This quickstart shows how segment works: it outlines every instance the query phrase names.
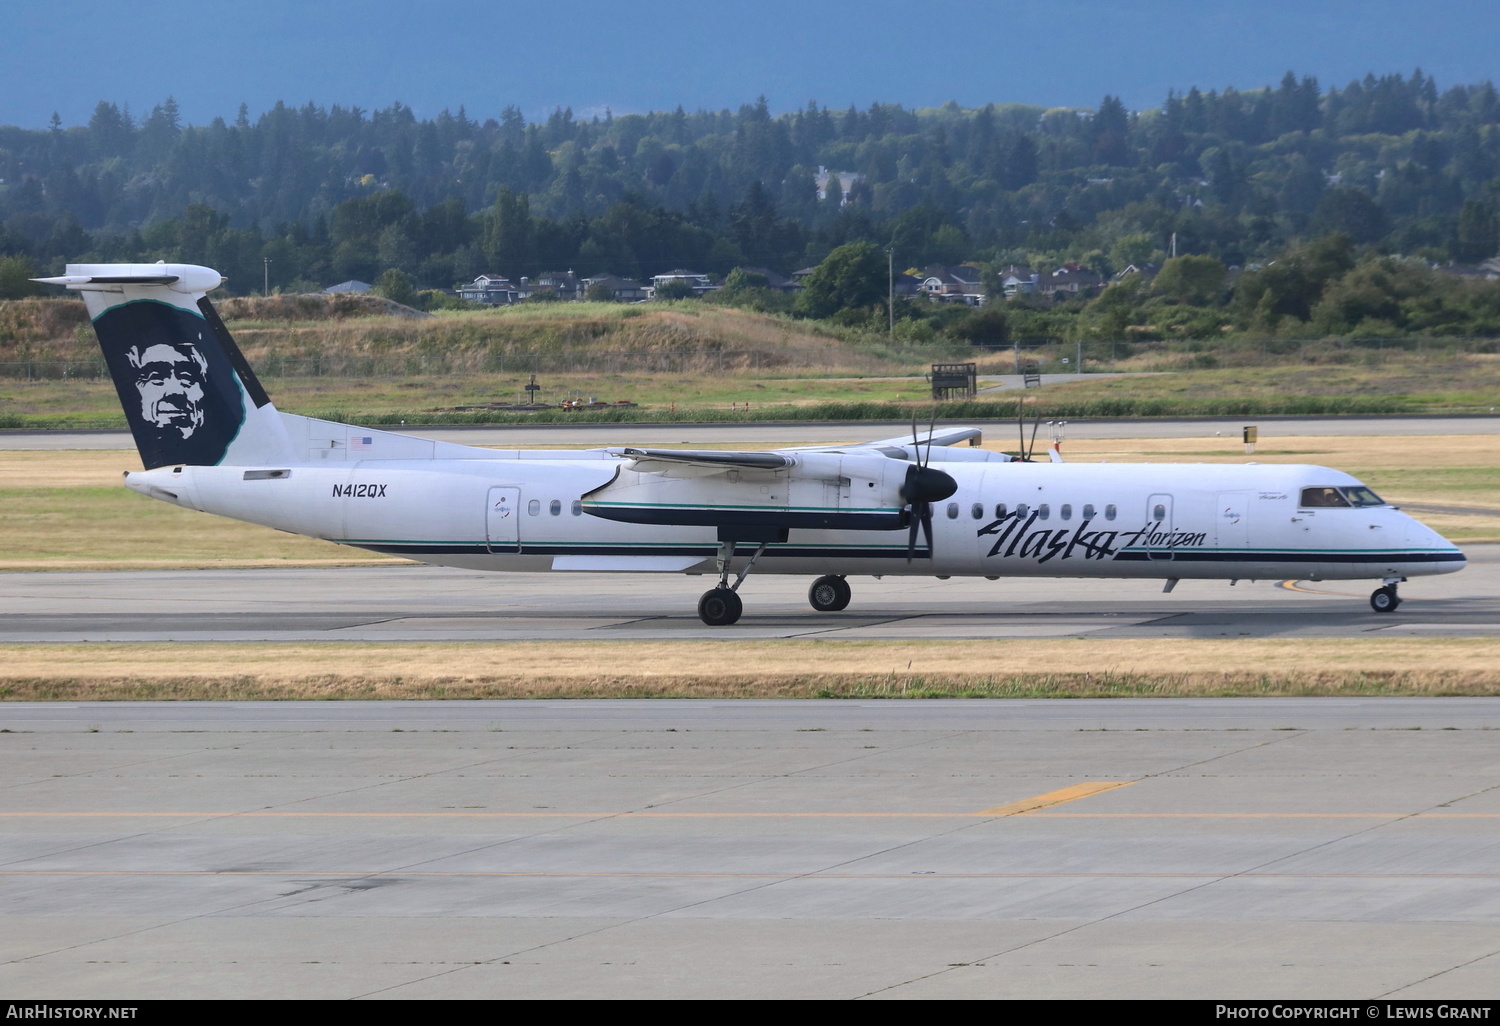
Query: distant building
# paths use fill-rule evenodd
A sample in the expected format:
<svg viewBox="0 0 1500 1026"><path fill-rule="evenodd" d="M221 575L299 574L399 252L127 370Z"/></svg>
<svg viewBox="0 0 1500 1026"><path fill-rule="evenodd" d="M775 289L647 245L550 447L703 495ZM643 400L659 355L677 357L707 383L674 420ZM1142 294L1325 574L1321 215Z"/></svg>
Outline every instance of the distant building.
<svg viewBox="0 0 1500 1026"><path fill-rule="evenodd" d="M790 293L798 291L803 288L802 284L793 278L788 278L768 269L759 267L736 268L752 275L758 275L766 279L768 290Z"/></svg>
<svg viewBox="0 0 1500 1026"><path fill-rule="evenodd" d="M850 195L856 184L865 182L867 176L861 172L838 171L832 171L821 165L815 177L817 197L820 201L826 200L830 182L836 177L839 182L841 193L841 201L840 206L846 205L850 200Z"/></svg>
<svg viewBox="0 0 1500 1026"><path fill-rule="evenodd" d="M1132 263L1112 276L1112 282L1120 282L1132 274L1137 275L1143 280L1150 281L1160 272L1161 265L1153 262L1143 262L1138 264Z"/></svg>
<svg viewBox="0 0 1500 1026"><path fill-rule="evenodd" d="M983 305L985 297L979 268L961 265L953 267L933 266L926 271L919 291L930 299L943 302L958 303L975 306Z"/></svg>
<svg viewBox="0 0 1500 1026"><path fill-rule="evenodd" d="M921 289L925 279L903 272L895 274L894 281L890 283L891 289L897 298L909 299L922 294Z"/></svg>
<svg viewBox="0 0 1500 1026"><path fill-rule="evenodd" d="M508 279L497 274L481 274L469 285L460 286L457 290L457 294L462 300L488 305L511 305L518 301L519 293Z"/></svg>
<svg viewBox="0 0 1500 1026"><path fill-rule="evenodd" d="M517 288L519 300L530 299L539 292L550 291L556 295L559 300L571 301L581 297L580 281L571 269L565 272L557 271L540 272L535 278L522 277Z"/></svg>
<svg viewBox="0 0 1500 1026"><path fill-rule="evenodd" d="M671 282L684 282L693 290L695 296L700 296L717 288L705 274L684 269L675 269L652 277L651 293L653 298L657 289Z"/></svg>
<svg viewBox="0 0 1500 1026"><path fill-rule="evenodd" d="M584 298L588 290L596 284L602 284L612 291L615 302L638 302L649 298L649 288L639 282L611 274L605 274L583 279L579 282L580 290L580 298Z"/></svg>
<svg viewBox="0 0 1500 1026"><path fill-rule="evenodd" d="M1431 265L1433 269L1443 273L1458 277L1491 280L1500 279L1500 257L1492 257L1477 265L1469 265L1453 263Z"/></svg>
<svg viewBox="0 0 1500 1026"><path fill-rule="evenodd" d="M1069 263L1052 272L1051 276L1040 279L1040 294L1057 299L1071 296L1090 295L1096 293L1104 287L1105 281L1102 276L1089 269L1074 263Z"/></svg>
<svg viewBox="0 0 1500 1026"><path fill-rule="evenodd" d="M350 280L326 288L322 291L326 294L339 294L348 293L361 294L371 292L373 288L371 284L356 280Z"/></svg>
<svg viewBox="0 0 1500 1026"><path fill-rule="evenodd" d="M1002 295L1007 299L1012 299L1018 296L1034 294L1040 292L1040 274L1033 269L1023 265L1010 265L1000 270L999 277Z"/></svg>

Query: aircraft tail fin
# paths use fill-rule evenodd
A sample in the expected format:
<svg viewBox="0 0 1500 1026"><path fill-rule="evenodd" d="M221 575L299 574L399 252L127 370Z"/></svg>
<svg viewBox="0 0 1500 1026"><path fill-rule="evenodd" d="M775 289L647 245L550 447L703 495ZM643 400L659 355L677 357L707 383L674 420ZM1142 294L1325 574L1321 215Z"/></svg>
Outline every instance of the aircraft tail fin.
<svg viewBox="0 0 1500 1026"><path fill-rule="evenodd" d="M293 450L283 421L206 295L225 281L217 271L196 265L158 264L69 264L64 276L34 279L81 292L145 469L171 465L233 465L277 463L292 460Z"/></svg>

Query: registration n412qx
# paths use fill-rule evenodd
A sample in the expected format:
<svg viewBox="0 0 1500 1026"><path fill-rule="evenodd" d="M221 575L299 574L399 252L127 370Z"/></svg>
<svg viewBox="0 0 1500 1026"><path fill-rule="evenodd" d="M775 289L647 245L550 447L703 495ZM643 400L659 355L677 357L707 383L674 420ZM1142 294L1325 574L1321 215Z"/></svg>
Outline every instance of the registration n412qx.
<svg viewBox="0 0 1500 1026"><path fill-rule="evenodd" d="M716 574L719 582L700 599L698 614L708 625L731 625L741 616L740 586L751 572L813 576L808 600L816 611L840 611L851 601L849 577L857 575L1128 578L1183 579L1372 579L1381 583L1369 599L1376 613L1398 606L1397 583L1413 576L1456 572L1466 564L1461 551L1345 473L1317 466L1033 463L977 448L979 429L959 427L861 444L746 452L614 448L567 451L496 450L454 444L278 412L206 296L224 280L208 267L172 264L69 265L64 276L40 280L82 293L146 470L125 474L127 488L169 503L343 544L441 565L493 571L597 571Z"/></svg>

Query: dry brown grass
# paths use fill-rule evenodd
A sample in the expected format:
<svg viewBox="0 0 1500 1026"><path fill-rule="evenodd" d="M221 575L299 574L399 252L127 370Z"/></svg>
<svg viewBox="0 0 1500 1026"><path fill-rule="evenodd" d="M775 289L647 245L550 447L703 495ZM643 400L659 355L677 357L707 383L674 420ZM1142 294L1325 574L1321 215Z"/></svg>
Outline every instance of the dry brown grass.
<svg viewBox="0 0 1500 1026"><path fill-rule="evenodd" d="M141 464L135 451L0 451L0 571L135 569L333 565L403 561L160 503L129 492L121 484L121 470L138 470Z"/></svg>
<svg viewBox="0 0 1500 1026"><path fill-rule="evenodd" d="M1061 640L934 642L778 641L585 642L569 644L567 662L559 661L556 645L539 643L245 644L207 646L186 644L0 645L0 698L8 700L165 700L669 697L715 698L1025 696L1078 697L1276 695L1500 695L1500 639L1421 639L1171 640L1065 639ZM1164 647L1170 646L1172 671L1161 671Z"/></svg>

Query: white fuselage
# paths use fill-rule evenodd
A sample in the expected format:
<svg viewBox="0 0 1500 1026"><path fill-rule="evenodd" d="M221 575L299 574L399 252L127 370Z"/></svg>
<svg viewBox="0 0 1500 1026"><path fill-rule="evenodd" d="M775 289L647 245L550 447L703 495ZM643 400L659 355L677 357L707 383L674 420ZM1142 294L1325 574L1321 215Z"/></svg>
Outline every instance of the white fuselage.
<svg viewBox="0 0 1500 1026"><path fill-rule="evenodd" d="M1391 579L1459 571L1465 558L1450 542L1392 506L1313 508L1301 504L1304 488L1359 486L1354 477L1315 466L1171 464L1076 464L944 461L939 451L934 461L959 484L954 496L934 506L932 556L922 544L909 562L907 530L791 530L785 542L769 543L754 572L783 574L1200 578ZM476 458L359 459L286 467L167 467L127 475L129 488L186 507L433 564L496 571L596 570L714 573L720 534L714 527L623 523L588 514L582 499L614 481L626 461L603 451L562 453L471 450ZM860 500L835 478L808 495L832 508ZM736 547L737 567L757 549L753 540ZM764 493L774 495L780 477L766 473Z"/></svg>

